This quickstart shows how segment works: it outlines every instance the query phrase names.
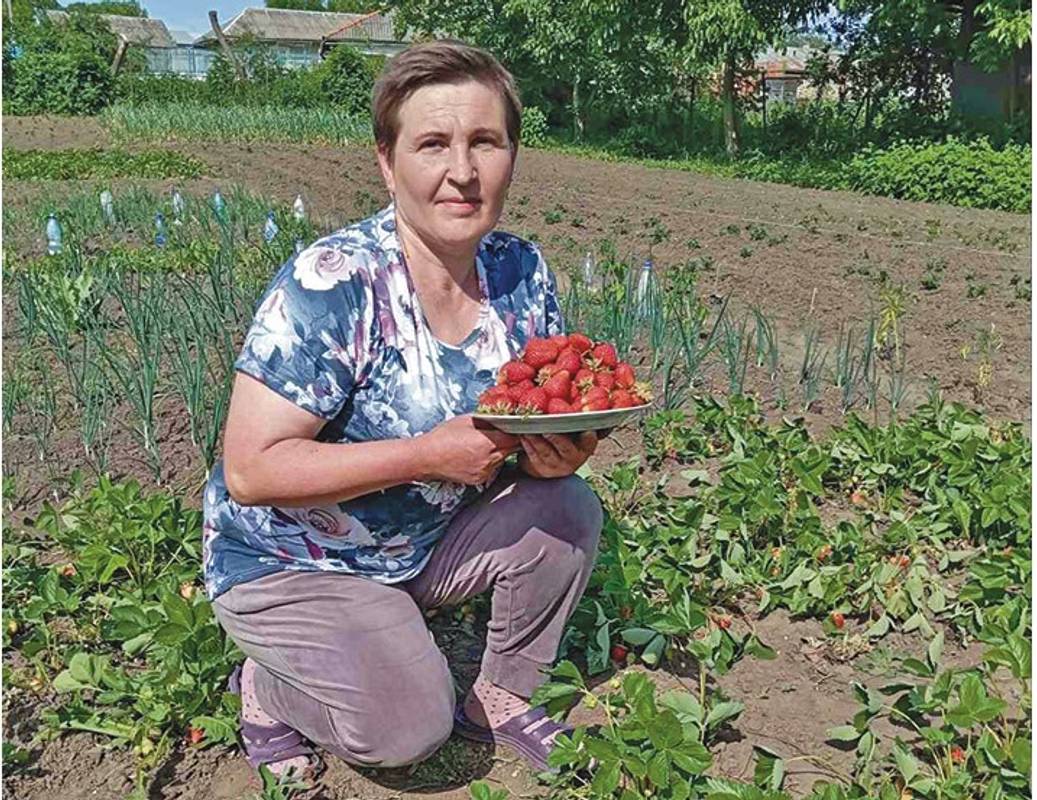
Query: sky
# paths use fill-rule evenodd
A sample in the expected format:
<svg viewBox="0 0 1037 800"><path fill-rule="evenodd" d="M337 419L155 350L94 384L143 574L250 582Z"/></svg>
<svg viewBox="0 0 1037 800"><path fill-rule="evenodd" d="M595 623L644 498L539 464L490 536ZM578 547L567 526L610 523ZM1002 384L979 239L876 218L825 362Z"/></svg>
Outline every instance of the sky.
<svg viewBox="0 0 1037 800"><path fill-rule="evenodd" d="M209 31L208 12L211 8L217 10L220 22L224 23L245 8L253 6L260 7L264 5L263 0L199 0L141 0L141 5L147 10L149 17L163 20L168 28L188 31L194 33L203 33Z"/></svg>

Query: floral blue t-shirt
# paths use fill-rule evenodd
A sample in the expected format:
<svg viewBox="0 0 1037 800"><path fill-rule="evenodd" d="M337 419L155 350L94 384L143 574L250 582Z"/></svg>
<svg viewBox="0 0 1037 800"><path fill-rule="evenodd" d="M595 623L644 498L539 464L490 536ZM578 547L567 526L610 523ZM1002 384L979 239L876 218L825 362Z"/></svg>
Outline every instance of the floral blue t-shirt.
<svg viewBox="0 0 1037 800"><path fill-rule="evenodd" d="M350 443L418 436L453 416L472 412L500 366L521 351L529 338L564 332L554 279L537 247L513 235L496 231L482 238L475 260L483 302L477 326L457 347L438 341L429 329L405 264L395 229L395 208L391 205L374 216L321 239L285 263L266 290L235 367L326 422L317 437L318 441ZM328 506L299 508L239 505L229 496L221 464L216 464L204 494L203 553L207 593L212 599L237 584L285 569L353 573L387 584L411 579L421 571L452 518L487 488L439 481L404 484Z"/></svg>

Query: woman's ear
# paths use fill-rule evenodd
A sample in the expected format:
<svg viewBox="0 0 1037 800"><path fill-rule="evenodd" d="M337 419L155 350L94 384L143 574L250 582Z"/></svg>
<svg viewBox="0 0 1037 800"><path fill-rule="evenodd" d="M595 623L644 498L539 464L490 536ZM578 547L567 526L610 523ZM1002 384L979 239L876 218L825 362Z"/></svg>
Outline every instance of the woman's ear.
<svg viewBox="0 0 1037 800"><path fill-rule="evenodd" d="M384 181L390 196L395 197L395 183L392 164L392 155L387 149L380 145L376 146L376 154L380 170Z"/></svg>

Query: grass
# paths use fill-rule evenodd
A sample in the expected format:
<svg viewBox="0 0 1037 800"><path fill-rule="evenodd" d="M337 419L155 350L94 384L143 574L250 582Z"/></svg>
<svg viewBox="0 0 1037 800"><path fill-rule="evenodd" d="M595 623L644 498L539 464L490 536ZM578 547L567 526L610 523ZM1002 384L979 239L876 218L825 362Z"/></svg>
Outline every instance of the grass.
<svg viewBox="0 0 1037 800"><path fill-rule="evenodd" d="M273 106L248 106L172 105L162 104L129 106L116 104L105 110L102 119L119 142L138 141L283 142L343 145L370 141L372 137L370 120L366 117L358 117L332 108L312 109L285 108Z"/></svg>
<svg viewBox="0 0 1037 800"><path fill-rule="evenodd" d="M170 151L156 150L132 153L117 149L107 150L95 149L41 150L6 150L3 159L3 178L20 180L79 180L101 178L193 178L202 175L207 165L198 158Z"/></svg>

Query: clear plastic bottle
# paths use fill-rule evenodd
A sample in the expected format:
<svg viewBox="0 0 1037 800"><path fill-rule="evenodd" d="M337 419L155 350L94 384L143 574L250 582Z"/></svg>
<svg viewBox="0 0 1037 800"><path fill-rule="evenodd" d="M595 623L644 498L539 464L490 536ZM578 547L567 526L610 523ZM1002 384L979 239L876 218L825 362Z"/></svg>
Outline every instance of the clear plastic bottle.
<svg viewBox="0 0 1037 800"><path fill-rule="evenodd" d="M164 247L167 241L167 230L163 214L159 211L155 216L155 237L154 242L157 247Z"/></svg>
<svg viewBox="0 0 1037 800"><path fill-rule="evenodd" d="M100 203L104 220L107 225L114 226L115 222L115 217L113 201L113 196L110 190L105 189L100 194Z"/></svg>
<svg viewBox="0 0 1037 800"><path fill-rule="evenodd" d="M300 221L304 220L306 216L306 209L301 194L298 194L293 204L293 213L295 220Z"/></svg>
<svg viewBox="0 0 1037 800"><path fill-rule="evenodd" d="M47 249L48 255L56 255L62 252L62 229L55 213L51 212L48 216L45 231L46 229Z"/></svg>
<svg viewBox="0 0 1037 800"><path fill-rule="evenodd" d="M302 252L305 247L304 240L300 237L296 237L294 241L294 251L296 255Z"/></svg>
<svg viewBox="0 0 1037 800"><path fill-rule="evenodd" d="M583 259L581 267L582 282L585 288L593 291L596 287L597 282L596 273L596 265L592 251L587 251Z"/></svg>
<svg viewBox="0 0 1037 800"><path fill-rule="evenodd" d="M212 196L212 207L217 216L221 218L223 217L226 207L225 202L218 188L216 189Z"/></svg>
<svg viewBox="0 0 1037 800"><path fill-rule="evenodd" d="M181 193L176 188L172 192L172 200L173 222L174 225L182 225L182 220L185 209L185 201Z"/></svg>
<svg viewBox="0 0 1037 800"><path fill-rule="evenodd" d="M654 278L654 265L651 257L647 257L643 264L639 276L636 294L637 306L639 313L643 316L647 315L649 310L649 306Z"/></svg>
<svg viewBox="0 0 1037 800"><path fill-rule="evenodd" d="M279 230L275 220L274 210L268 210L265 222L263 228L263 232L264 240L268 243L272 242L278 234Z"/></svg>

